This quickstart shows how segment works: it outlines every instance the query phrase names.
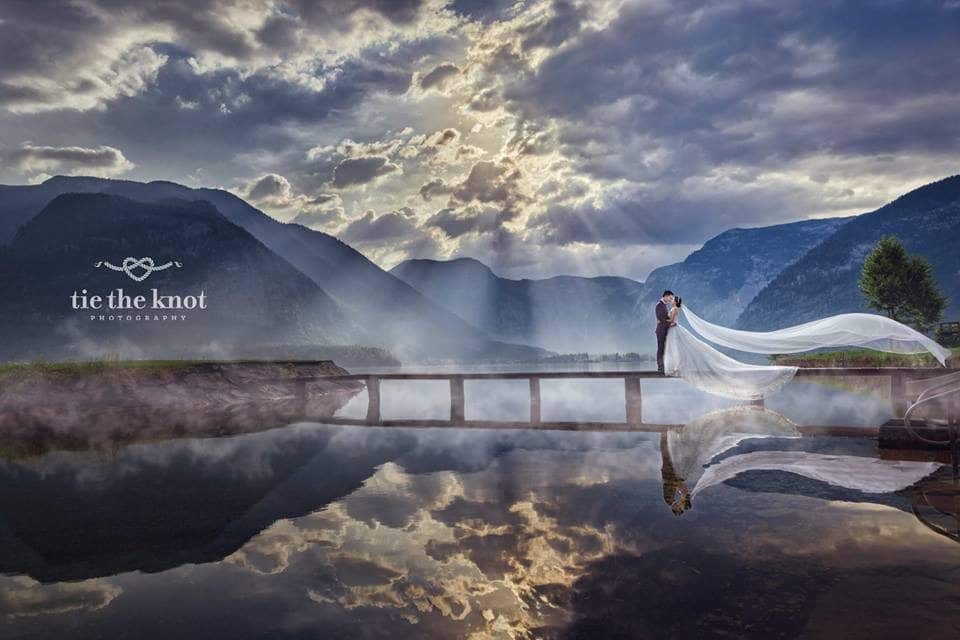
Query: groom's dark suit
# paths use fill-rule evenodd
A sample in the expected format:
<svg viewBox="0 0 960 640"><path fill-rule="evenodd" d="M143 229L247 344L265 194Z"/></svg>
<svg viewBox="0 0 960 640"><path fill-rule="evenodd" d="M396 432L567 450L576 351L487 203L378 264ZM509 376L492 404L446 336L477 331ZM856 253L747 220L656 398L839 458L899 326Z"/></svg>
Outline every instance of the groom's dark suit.
<svg viewBox="0 0 960 640"><path fill-rule="evenodd" d="M669 313L666 305L662 299L657 304L655 308L657 323L656 329L657 345L657 366L660 373L664 373L664 353L667 333L670 327Z"/></svg>

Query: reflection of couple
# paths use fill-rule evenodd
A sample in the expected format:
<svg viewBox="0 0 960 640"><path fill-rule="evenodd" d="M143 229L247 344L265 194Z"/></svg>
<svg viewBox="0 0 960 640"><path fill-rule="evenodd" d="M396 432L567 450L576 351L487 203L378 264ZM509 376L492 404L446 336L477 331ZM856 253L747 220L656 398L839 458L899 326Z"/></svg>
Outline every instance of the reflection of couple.
<svg viewBox="0 0 960 640"><path fill-rule="evenodd" d="M835 486L871 494L891 493L906 488L935 472L941 465L935 462L894 461L858 456L816 453L799 450L762 450L719 458L745 440L757 438L798 438L801 434L795 424L780 414L760 407L740 406L708 413L678 429L671 429L662 433L660 439L662 463L663 498L674 514L679 515L692 508L694 500L701 491L747 472L762 470L792 473Z"/></svg>
<svg viewBox="0 0 960 640"><path fill-rule="evenodd" d="M680 377L697 388L712 394L733 398L755 400L776 392L795 375L797 367L748 364L735 359L715 349L707 341L726 348L757 354L774 354L795 353L823 348L858 347L897 353L917 353L929 351L944 365L950 352L926 336L907 326L886 317L862 313L841 314L786 328L767 332L755 332L732 329L710 323L698 317L670 291L666 290L655 306L658 369L661 374ZM679 323L681 311L688 324L700 337Z"/></svg>

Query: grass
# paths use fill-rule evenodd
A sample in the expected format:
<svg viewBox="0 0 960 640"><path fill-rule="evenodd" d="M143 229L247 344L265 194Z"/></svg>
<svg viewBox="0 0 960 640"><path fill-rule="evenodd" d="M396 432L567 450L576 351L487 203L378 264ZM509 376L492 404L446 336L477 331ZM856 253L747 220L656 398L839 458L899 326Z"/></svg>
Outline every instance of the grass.
<svg viewBox="0 0 960 640"><path fill-rule="evenodd" d="M853 349L802 354L794 354L774 356L773 361L777 364L805 367L929 367L940 366L930 353L916 354L896 354L863 349ZM960 356L960 347L951 348L952 355L951 360L952 366L957 367L956 361Z"/></svg>
<svg viewBox="0 0 960 640"><path fill-rule="evenodd" d="M228 359L220 360L209 359L199 360L188 359L180 360L122 360L109 358L101 360L77 361L44 361L0 362L0 376L25 375L67 376L124 370L153 371L167 371L207 364L236 364L266 362L275 362L270 360L240 359L232 360Z"/></svg>
<svg viewBox="0 0 960 640"><path fill-rule="evenodd" d="M66 361L58 362L42 361L6 362L0 363L0 374L34 373L53 374L93 373L101 371L132 368L147 369L161 369L176 368L195 364L199 361L183 360L134 360L126 361L109 360L81 361Z"/></svg>

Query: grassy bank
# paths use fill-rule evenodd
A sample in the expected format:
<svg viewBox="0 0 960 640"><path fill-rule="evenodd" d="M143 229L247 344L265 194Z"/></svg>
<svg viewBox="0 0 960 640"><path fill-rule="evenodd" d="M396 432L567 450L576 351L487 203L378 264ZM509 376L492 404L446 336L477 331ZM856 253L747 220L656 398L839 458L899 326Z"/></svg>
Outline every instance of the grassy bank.
<svg viewBox="0 0 960 640"><path fill-rule="evenodd" d="M775 356L771 359L777 364L805 367L928 367L939 366L938 362L929 353L904 355L863 349L853 349L803 354L794 354ZM948 366L957 367L960 356L960 348L952 348L952 358L948 361Z"/></svg>
<svg viewBox="0 0 960 640"><path fill-rule="evenodd" d="M20 375L29 374L64 375L87 374L108 371L127 369L150 370L171 370L195 365L200 361L182 360L113 360L51 362L47 361L7 362L0 363L0 375Z"/></svg>
<svg viewBox="0 0 960 640"><path fill-rule="evenodd" d="M281 360L277 361L252 359L220 360L201 359L191 360L133 360L105 359L86 361L58 361L0 362L0 376L12 376L38 374L49 376L70 376L129 370L145 372L166 372L206 365L261 363L274 363L297 362L297 360Z"/></svg>

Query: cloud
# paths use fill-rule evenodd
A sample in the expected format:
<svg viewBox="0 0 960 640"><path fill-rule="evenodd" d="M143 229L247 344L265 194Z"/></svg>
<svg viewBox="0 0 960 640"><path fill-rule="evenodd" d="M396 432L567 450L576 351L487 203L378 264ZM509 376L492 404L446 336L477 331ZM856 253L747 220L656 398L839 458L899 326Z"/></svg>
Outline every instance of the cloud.
<svg viewBox="0 0 960 640"><path fill-rule="evenodd" d="M119 175L130 170L136 166L127 159L119 149L104 145L91 148L75 146L58 147L37 145L27 142L18 149L9 154L10 160L27 173L48 172L105 176Z"/></svg>
<svg viewBox="0 0 960 640"><path fill-rule="evenodd" d="M250 187L247 196L251 199L257 201L269 198L282 197L288 197L291 189L289 181L285 178L276 174L267 174L256 180Z"/></svg>
<svg viewBox="0 0 960 640"><path fill-rule="evenodd" d="M356 158L348 158L342 161L336 166L331 184L335 188L344 189L366 184L371 182L380 177L396 172L400 172L401 168L383 156L367 156Z"/></svg>
<svg viewBox="0 0 960 640"><path fill-rule="evenodd" d="M473 19L488 22L496 19L505 15L507 11L516 5L515 0L454 0L451 4L451 8L458 13Z"/></svg>
<svg viewBox="0 0 960 640"><path fill-rule="evenodd" d="M466 202L476 201L483 202L506 202L511 196L512 188L518 176L518 170L508 162L497 163L489 161L479 161L472 167L468 176L454 191L454 195L459 201Z"/></svg>
<svg viewBox="0 0 960 640"><path fill-rule="evenodd" d="M364 216L349 223L340 236L347 240L360 243L379 242L404 238L416 232L416 228L410 218L409 211L390 212L375 216L373 212L367 212Z"/></svg>
<svg viewBox="0 0 960 640"><path fill-rule="evenodd" d="M320 193L313 195L297 192L286 177L278 174L268 173L255 178L237 190L239 195L277 218L321 230L330 229L343 221L343 202L338 194Z"/></svg>
<svg viewBox="0 0 960 640"><path fill-rule="evenodd" d="M421 89L426 90L432 88L442 88L445 82L449 79L459 74L460 70L456 65L449 63L445 63L437 66L419 79L419 85Z"/></svg>
<svg viewBox="0 0 960 640"><path fill-rule="evenodd" d="M892 1L872 6L867 20L862 8L847 2L813 9L799 0L765 3L574 1L312 0L170 0L166 2L91 0L80 3L8 3L0 21L0 137L13 149L24 140L94 150L103 142L137 160L136 176L232 186L273 215L330 231L367 216L409 208L410 236L396 247L365 246L366 254L385 260L416 256L415 251L475 256L516 276L577 268L586 274L617 263L610 257L621 251L638 279L655 259L679 260L687 250L728 227L772 224L812 216L847 215L870 210L913 187L954 172L960 144L960 77L942 62L955 57L958 11L943 3ZM33 180L46 171L80 172L78 165L52 159L12 160L6 152L0 182ZM92 169L110 175L130 170L118 164ZM336 204L313 201L335 192Z"/></svg>
<svg viewBox="0 0 960 640"><path fill-rule="evenodd" d="M402 208L377 215L372 211L367 211L360 217L353 220L339 230L336 235L348 243L358 246L366 256L389 268L411 255L434 257L440 253L440 244L429 229L421 226L414 211L408 207Z"/></svg>
<svg viewBox="0 0 960 640"><path fill-rule="evenodd" d="M104 579L94 579L70 583L42 584L26 576L0 578L0 615L12 618L28 618L49 615L99 610L107 606L122 592L121 588Z"/></svg>
<svg viewBox="0 0 960 640"><path fill-rule="evenodd" d="M440 229L450 238L456 238L468 233L484 233L498 230L503 215L497 208L484 207L482 208L470 208L459 211L449 208L441 210L426 220L425 225Z"/></svg>
<svg viewBox="0 0 960 640"><path fill-rule="evenodd" d="M453 192L453 187L449 185L441 178L435 178L424 184L419 188L419 193L424 200L429 202L436 196L448 195Z"/></svg>

